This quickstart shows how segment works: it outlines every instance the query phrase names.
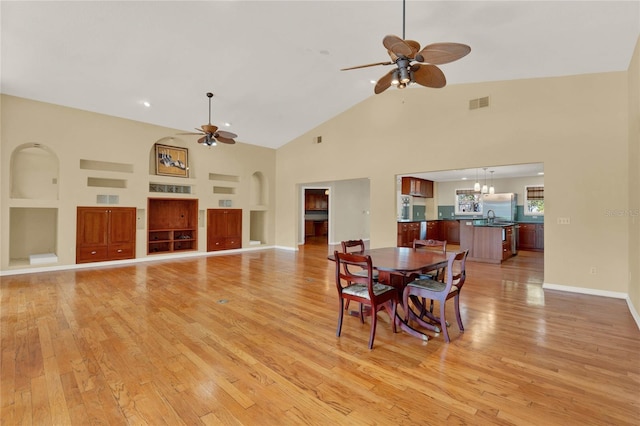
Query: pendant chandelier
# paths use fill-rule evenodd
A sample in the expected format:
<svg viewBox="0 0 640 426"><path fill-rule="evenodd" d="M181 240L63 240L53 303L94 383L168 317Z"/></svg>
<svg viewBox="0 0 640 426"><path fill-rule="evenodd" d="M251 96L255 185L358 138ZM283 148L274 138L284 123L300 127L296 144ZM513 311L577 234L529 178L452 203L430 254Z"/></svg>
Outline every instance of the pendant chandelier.
<svg viewBox="0 0 640 426"><path fill-rule="evenodd" d="M495 194L495 189L493 183L493 175L494 171L490 171L491 177L491 184L489 188L489 194Z"/></svg>
<svg viewBox="0 0 640 426"><path fill-rule="evenodd" d="M484 194L488 193L488 189L486 175L487 167L483 168L484 172L484 183L481 190L481 193Z"/></svg>

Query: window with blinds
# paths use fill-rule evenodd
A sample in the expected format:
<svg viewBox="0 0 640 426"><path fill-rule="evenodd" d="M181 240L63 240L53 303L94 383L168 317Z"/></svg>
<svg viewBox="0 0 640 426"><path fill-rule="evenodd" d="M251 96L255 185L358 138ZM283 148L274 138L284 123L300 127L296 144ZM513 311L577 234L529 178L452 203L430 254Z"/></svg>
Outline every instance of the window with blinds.
<svg viewBox="0 0 640 426"><path fill-rule="evenodd" d="M476 192L472 189L456 189L455 194L456 199L455 210L455 215L467 215L482 214L482 204L480 198L481 193Z"/></svg>
<svg viewBox="0 0 640 426"><path fill-rule="evenodd" d="M544 186L540 185L535 186L526 186L525 189L524 214L530 216L540 216L544 215Z"/></svg>

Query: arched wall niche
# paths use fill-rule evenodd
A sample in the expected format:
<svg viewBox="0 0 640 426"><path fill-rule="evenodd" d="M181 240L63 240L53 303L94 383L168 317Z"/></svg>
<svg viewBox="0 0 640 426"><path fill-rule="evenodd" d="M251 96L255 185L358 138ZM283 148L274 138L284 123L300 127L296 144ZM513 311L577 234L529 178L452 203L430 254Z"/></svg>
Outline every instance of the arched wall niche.
<svg viewBox="0 0 640 426"><path fill-rule="evenodd" d="M250 204L253 206L264 206L268 205L268 186L264 175L261 171L257 171L252 174L251 178L250 187Z"/></svg>
<svg viewBox="0 0 640 426"><path fill-rule="evenodd" d="M12 153L10 165L10 198L17 199L58 200L59 192L59 159L53 150L44 144L35 143L27 143L16 147Z"/></svg>

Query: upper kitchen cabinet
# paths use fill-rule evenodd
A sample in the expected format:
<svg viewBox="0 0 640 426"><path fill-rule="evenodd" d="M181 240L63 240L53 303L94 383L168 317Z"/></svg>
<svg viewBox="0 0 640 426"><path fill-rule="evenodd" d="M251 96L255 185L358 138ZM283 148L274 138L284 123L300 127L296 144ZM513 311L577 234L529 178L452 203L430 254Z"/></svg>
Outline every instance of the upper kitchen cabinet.
<svg viewBox="0 0 640 426"><path fill-rule="evenodd" d="M416 197L429 198L433 198L433 181L412 177L402 177L401 187L401 191L403 195L410 195Z"/></svg>
<svg viewBox="0 0 640 426"><path fill-rule="evenodd" d="M305 190L305 210L324 211L328 211L328 195L326 194L324 189L318 190L310 189Z"/></svg>

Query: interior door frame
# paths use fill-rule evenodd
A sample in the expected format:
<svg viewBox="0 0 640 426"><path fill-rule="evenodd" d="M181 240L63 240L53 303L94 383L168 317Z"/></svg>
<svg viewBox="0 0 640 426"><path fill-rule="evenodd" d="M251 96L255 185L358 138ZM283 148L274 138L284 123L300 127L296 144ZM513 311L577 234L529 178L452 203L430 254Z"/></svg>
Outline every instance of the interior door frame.
<svg viewBox="0 0 640 426"><path fill-rule="evenodd" d="M332 231L332 187L327 184L300 184L299 205L299 217L298 240L298 245L304 245L306 241L305 230L305 193L307 189L320 189L328 191L328 229L327 242L329 245L330 238Z"/></svg>

